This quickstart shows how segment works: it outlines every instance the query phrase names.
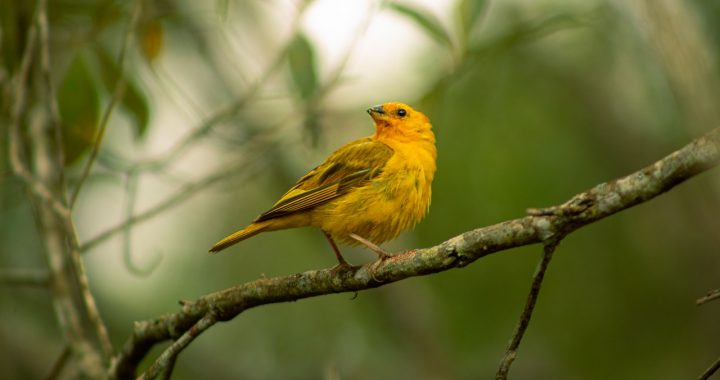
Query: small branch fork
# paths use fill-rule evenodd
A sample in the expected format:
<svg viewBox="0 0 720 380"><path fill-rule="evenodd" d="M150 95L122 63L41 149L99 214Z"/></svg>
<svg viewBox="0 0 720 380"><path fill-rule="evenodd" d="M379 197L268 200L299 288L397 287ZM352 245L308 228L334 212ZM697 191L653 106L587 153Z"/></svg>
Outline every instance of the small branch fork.
<svg viewBox="0 0 720 380"><path fill-rule="evenodd" d="M189 329L167 349L161 354L144 374L138 380L147 380L152 379L158 376L163 369L167 372L171 372L177 357L179 353L193 341L196 337L216 323L217 320L211 311L203 317L194 325Z"/></svg>
<svg viewBox="0 0 720 380"><path fill-rule="evenodd" d="M154 345L169 340L176 340L153 364L142 376L145 380L154 378L164 371L168 371L180 351L201 333L218 321L229 321L247 309L266 304L285 302L327 294L364 290L412 277L463 267L487 255L520 246L541 243L545 245L544 255L536 271L528 300L503 362L508 369L514 357L535 305L543 277L556 246L561 238L584 226L649 200L669 190L688 179L718 165L720 161L720 127L649 166L627 176L601 184L575 196L560 206L543 209L528 210L529 216L466 232L436 246L399 253L389 258L358 266L310 271L285 277L263 278L203 296L197 300L184 302L181 311L136 323L133 332L118 355L114 357L110 373L111 378L134 378L139 364Z"/></svg>

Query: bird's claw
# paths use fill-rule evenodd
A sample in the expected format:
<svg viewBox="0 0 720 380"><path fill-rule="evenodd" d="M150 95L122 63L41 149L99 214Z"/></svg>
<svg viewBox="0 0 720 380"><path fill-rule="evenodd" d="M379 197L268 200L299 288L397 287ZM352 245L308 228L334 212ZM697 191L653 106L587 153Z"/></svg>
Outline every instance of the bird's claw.
<svg viewBox="0 0 720 380"><path fill-rule="evenodd" d="M352 267L350 264L345 261L342 261L337 264L330 269L333 272L342 272L350 270Z"/></svg>
<svg viewBox="0 0 720 380"><path fill-rule="evenodd" d="M388 252L384 250L380 251L373 251L377 254L378 258L378 261L382 262L383 261L390 259L394 256Z"/></svg>
<svg viewBox="0 0 720 380"><path fill-rule="evenodd" d="M376 282L381 283L382 281L376 277L376 271L378 266L383 263L385 259L384 258L380 258L380 259L370 264L368 268L368 272L371 278Z"/></svg>

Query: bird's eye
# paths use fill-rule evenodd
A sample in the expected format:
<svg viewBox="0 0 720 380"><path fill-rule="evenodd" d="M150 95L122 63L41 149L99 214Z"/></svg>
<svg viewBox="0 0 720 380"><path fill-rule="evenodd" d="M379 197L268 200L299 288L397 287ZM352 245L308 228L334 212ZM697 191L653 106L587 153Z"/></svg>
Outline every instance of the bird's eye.
<svg viewBox="0 0 720 380"><path fill-rule="evenodd" d="M401 108L402 109L398 109L397 114L398 116L402 117L406 116L407 112L406 110Z"/></svg>

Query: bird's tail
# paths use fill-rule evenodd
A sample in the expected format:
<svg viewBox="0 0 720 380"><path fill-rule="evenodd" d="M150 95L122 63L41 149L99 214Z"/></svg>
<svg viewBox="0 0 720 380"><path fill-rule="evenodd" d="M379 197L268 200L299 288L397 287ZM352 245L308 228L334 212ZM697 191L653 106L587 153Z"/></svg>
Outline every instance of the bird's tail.
<svg viewBox="0 0 720 380"><path fill-rule="evenodd" d="M251 237L263 231L268 227L268 223L254 223L241 230L238 231L226 237L215 244L209 251L211 253L216 253L237 243L241 241Z"/></svg>

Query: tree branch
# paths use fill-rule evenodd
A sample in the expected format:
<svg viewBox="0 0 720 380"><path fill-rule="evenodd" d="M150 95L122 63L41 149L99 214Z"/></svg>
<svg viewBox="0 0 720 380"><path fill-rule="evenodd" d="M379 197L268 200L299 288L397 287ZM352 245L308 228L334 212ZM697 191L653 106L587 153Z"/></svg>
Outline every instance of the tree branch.
<svg viewBox="0 0 720 380"><path fill-rule="evenodd" d="M720 299L720 289L716 289L709 292L704 296L696 300L696 304L699 306L716 299Z"/></svg>
<svg viewBox="0 0 720 380"><path fill-rule="evenodd" d="M127 378L134 377L137 366L155 344L180 337L203 318L211 314L219 321L228 321L249 308L266 304L292 301L327 294L365 290L412 277L463 267L486 255L516 247L543 242L566 235L579 228L656 197L688 179L717 165L720 161L720 127L695 140L681 149L647 167L620 179L600 184L585 192L578 194L562 205L537 212L532 215L463 233L433 247L413 250L397 254L389 259L349 268L315 270L283 277L263 278L204 296L193 302L185 302L180 311L149 320L135 323L134 331L113 361L110 371L111 378Z"/></svg>
<svg viewBox="0 0 720 380"><path fill-rule="evenodd" d="M68 363L71 355L71 349L69 346L65 346L62 351L60 355L56 360L52 367L50 372L45 378L45 380L54 380L59 378L63 370Z"/></svg>
<svg viewBox="0 0 720 380"><path fill-rule="evenodd" d="M178 354L194 340L200 334L216 323L216 319L211 311L202 318L193 326L189 329L167 349L159 356L151 366L143 375L139 377L139 380L148 380L153 379L158 376L161 371L165 369L171 371Z"/></svg>
<svg viewBox="0 0 720 380"><path fill-rule="evenodd" d="M32 22L29 28L20 68L15 78L14 98L9 131L9 154L13 172L25 182L39 202L38 214L49 267L48 283L52 294L56 314L63 334L79 364L78 369L85 376L100 376L103 372L103 359L109 359L112 354L112 347L89 290L79 254L77 239L70 210L65 203L62 155L58 148L59 120L49 68L50 61L48 43L47 0L38 0ZM28 82L38 43L39 44L42 73L46 90L48 110L47 115L41 111L26 113ZM24 122L31 127L32 148L36 174L28 163L30 154L26 154L21 129Z"/></svg>
<svg viewBox="0 0 720 380"><path fill-rule="evenodd" d="M57 161L62 167L65 164L62 140L62 134L59 107L52 79L49 46L49 29L46 0L43 0L38 7L38 18L37 22L39 31L40 49L40 56L43 80L46 93L45 94L48 111L54 132L55 143L56 147ZM60 182L64 184L64 171L60 172Z"/></svg>
<svg viewBox="0 0 720 380"><path fill-rule="evenodd" d="M28 286L39 287L47 287L49 284L49 274L47 270L34 269L13 269L0 270L0 285Z"/></svg>
<svg viewBox="0 0 720 380"><path fill-rule="evenodd" d="M68 226L71 221L59 217L43 202L37 209L50 273L50 288L56 315L66 342L71 346L74 358L79 362L81 357L83 362L79 369L84 376L98 376L103 370L103 353L106 358L112 355L111 350L103 350L102 338L95 329L94 302L87 286L87 281L81 261L75 259L79 257L79 252L67 244L71 239ZM55 199L59 199L58 173L62 169L55 160L57 156L53 150L54 144L46 128L46 120L42 116L32 127L32 138L34 146L34 155L38 170L37 176L49 189L53 188Z"/></svg>
<svg viewBox="0 0 720 380"><path fill-rule="evenodd" d="M21 131L22 116L24 112L27 98L27 83L36 48L38 23L32 22L28 30L20 66L14 80L13 97L14 101L11 112L8 141L9 145L8 155L13 172L24 181L36 197L50 205L53 211L61 218L66 218L70 216L70 211L60 200L56 199L48 187L39 180L35 178L25 162L25 154L23 150ZM40 19L41 10L45 4L39 1L35 11L34 20Z"/></svg>
<svg viewBox="0 0 720 380"><path fill-rule="evenodd" d="M544 277L546 271L552 258L554 252L562 237L556 237L545 243L542 257L538 265L534 275L529 295L517 326L496 375L497 380L506 380L509 370L516 357L519 346L531 319Z"/></svg>
<svg viewBox="0 0 720 380"><path fill-rule="evenodd" d="M698 380L709 380L711 376L719 370L720 370L720 358L719 358L707 368L705 372L698 377Z"/></svg>

